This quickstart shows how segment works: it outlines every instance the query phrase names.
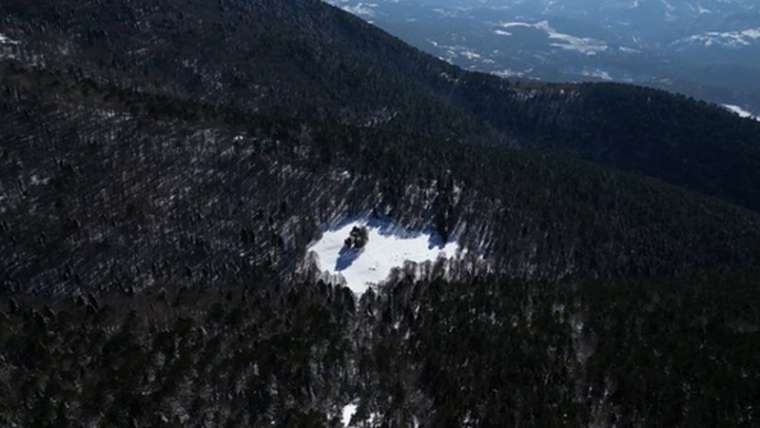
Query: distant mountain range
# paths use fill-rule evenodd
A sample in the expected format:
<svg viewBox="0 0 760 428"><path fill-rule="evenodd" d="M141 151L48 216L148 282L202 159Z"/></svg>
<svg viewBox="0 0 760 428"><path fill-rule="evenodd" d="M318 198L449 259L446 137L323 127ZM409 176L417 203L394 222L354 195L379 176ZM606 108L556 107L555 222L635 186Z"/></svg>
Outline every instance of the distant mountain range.
<svg viewBox="0 0 760 428"><path fill-rule="evenodd" d="M752 1L707 0L703 1L653 0L603 1L568 0L553 1L385 0L372 1L332 0L334 4L375 23L420 48L448 61L466 68L509 77L535 78L550 81L618 81L642 84L684 93L717 103L736 105L755 114L760 113L760 24L760 4Z"/></svg>

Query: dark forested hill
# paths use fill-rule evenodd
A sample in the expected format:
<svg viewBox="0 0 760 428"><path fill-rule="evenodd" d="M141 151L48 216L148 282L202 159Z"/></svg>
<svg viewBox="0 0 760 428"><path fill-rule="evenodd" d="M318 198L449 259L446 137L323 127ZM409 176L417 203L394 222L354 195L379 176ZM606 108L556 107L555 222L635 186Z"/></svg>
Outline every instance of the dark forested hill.
<svg viewBox="0 0 760 428"><path fill-rule="evenodd" d="M285 427L692 426L752 426L758 419L758 275L760 231L756 179L758 125L712 107L666 93L615 85L538 85L467 73L420 53L339 10L313 0L124 0L2 2L0 11L0 427L281 426ZM399 267L381 284L360 295L319 271L309 245L334 223L358 217L388 220L400 228L429 233L459 244L456 257Z"/></svg>
<svg viewBox="0 0 760 428"><path fill-rule="evenodd" d="M506 80L491 76L466 72L417 51L359 19L316 0L290 1L258 0L185 1L111 0L78 2L9 0L0 5L0 31L17 42L13 54L29 61L67 69L98 80L105 79L124 87L230 105L250 111L268 111L336 118L347 124L395 129L436 138L496 142L535 148L560 150L607 165L655 177L754 209L760 209L757 183L760 179L760 123L740 118L717 107L654 90L611 84L549 85Z"/></svg>

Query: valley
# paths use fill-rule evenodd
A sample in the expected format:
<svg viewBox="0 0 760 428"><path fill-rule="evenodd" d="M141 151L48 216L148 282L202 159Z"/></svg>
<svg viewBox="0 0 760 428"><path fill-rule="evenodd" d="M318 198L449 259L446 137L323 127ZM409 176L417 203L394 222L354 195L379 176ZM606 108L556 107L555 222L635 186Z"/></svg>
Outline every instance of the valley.
<svg viewBox="0 0 760 428"><path fill-rule="evenodd" d="M760 9L751 1L613 1L590 2L579 0L553 2L537 1L467 2L426 0L422 1L407 0L364 2L353 0L335 0L331 3L375 24L424 51L469 70L485 72L504 77L535 79L552 82L579 81L612 81L644 85L682 93L719 104L737 105L755 115L760 114L760 88L756 77L760 72L756 58L760 57ZM710 28L700 32L696 28Z"/></svg>

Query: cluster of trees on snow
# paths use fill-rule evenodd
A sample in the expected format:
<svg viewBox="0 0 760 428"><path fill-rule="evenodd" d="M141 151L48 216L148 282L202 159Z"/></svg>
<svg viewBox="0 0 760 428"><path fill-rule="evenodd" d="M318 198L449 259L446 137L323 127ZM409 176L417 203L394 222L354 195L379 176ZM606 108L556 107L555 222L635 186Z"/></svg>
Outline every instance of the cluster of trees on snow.
<svg viewBox="0 0 760 428"><path fill-rule="evenodd" d="M350 232L344 243L345 248L350 249L363 249L368 242L369 238L368 234L368 230L366 226L355 226Z"/></svg>

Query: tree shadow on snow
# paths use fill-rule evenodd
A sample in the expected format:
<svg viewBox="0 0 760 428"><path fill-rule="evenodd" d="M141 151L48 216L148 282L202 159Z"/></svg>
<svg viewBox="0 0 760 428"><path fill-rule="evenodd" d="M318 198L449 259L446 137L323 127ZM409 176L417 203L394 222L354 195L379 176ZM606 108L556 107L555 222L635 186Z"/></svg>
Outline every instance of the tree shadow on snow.
<svg viewBox="0 0 760 428"><path fill-rule="evenodd" d="M452 241L447 242L437 233L431 232L429 236L428 243L428 249L433 249L438 248L442 250L446 247L446 245Z"/></svg>
<svg viewBox="0 0 760 428"><path fill-rule="evenodd" d="M339 256L336 262L335 270L340 271L344 270L351 266L356 259L361 255L363 249L348 248L344 246L339 252Z"/></svg>

